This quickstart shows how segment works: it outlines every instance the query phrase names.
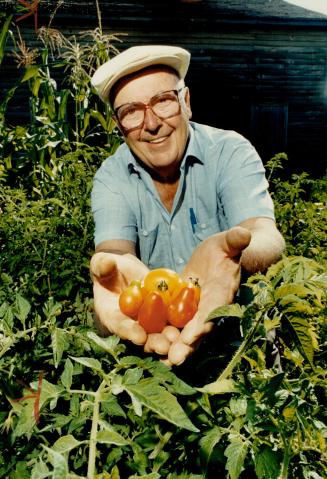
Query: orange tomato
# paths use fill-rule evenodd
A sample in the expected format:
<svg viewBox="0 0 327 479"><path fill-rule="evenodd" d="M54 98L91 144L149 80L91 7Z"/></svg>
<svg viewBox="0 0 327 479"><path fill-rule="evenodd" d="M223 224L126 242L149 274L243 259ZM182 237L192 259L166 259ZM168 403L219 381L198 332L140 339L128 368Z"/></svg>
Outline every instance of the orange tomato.
<svg viewBox="0 0 327 479"><path fill-rule="evenodd" d="M167 268L158 268L149 272L144 279L143 286L147 291L158 291L158 286L164 282L167 284L168 290L170 294L175 290L178 285L182 280L177 272Z"/></svg>
<svg viewBox="0 0 327 479"><path fill-rule="evenodd" d="M139 323L144 329L148 333L160 333L167 324L167 308L162 297L159 292L154 291L150 291L146 296L138 312L137 319Z"/></svg>
<svg viewBox="0 0 327 479"><path fill-rule="evenodd" d="M195 297L195 288L193 287L186 286L178 293L176 297L172 300L167 309L167 315L168 323L178 328L183 328L193 317L197 310L197 303Z"/></svg>
<svg viewBox="0 0 327 479"><path fill-rule="evenodd" d="M141 306L143 302L143 294L142 296L141 286L140 282L134 281L124 290L123 290L119 297L119 306L121 311L126 315L132 318L136 317Z"/></svg>
<svg viewBox="0 0 327 479"><path fill-rule="evenodd" d="M182 290L187 287L194 289L196 303L198 304L200 300L201 291L201 287L197 279L190 278L188 281L183 281L179 283L175 289L172 294L172 300L175 299Z"/></svg>

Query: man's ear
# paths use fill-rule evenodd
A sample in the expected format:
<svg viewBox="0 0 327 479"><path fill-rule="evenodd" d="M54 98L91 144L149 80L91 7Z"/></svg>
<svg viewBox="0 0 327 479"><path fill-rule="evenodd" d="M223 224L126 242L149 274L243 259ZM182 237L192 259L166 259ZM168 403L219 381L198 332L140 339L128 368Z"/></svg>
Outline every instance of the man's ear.
<svg viewBox="0 0 327 479"><path fill-rule="evenodd" d="M116 124L117 127L120 133L124 136L124 133L121 127L117 117L114 113L112 116L112 118Z"/></svg>
<svg viewBox="0 0 327 479"><path fill-rule="evenodd" d="M184 98L183 105L187 114L189 119L191 119L192 115L191 105L190 100L190 94L189 89L190 88L186 87L185 88L184 94L183 92Z"/></svg>

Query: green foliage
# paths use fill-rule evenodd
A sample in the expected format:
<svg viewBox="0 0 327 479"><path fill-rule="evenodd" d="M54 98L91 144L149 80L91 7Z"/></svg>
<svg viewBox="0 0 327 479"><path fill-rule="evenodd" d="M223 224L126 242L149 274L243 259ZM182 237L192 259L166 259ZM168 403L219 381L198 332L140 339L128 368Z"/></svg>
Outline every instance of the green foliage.
<svg viewBox="0 0 327 479"><path fill-rule="evenodd" d="M306 172L299 174L293 174L290 179L283 181L276 175L276 170L283 169L283 163L287 160L287 156L282 153L273 157L266 165L274 202L276 218L279 228L285 239L287 244L287 254L294 255L304 256L318 260L326 260L327 212L327 176L319 179L310 178Z"/></svg>
<svg viewBox="0 0 327 479"><path fill-rule="evenodd" d="M324 244L326 236L325 179L311 179L304 173L281 181L275 174L282 169L286 154L276 155L267 165L275 203L278 224L287 241L287 255L264 274L253 275L246 284L254 297L248 305L235 304L218 308L207 318L216 323L214 332L203 340L197 351L184 367L171 369L138 348L115 337L100 338L94 329L92 292L88 266L93 249L93 228L90 209L90 193L94 172L104 158L114 152L120 140L114 129L110 111L98 103L89 85L90 73L116 49L111 44L117 37L102 34L101 26L88 34L88 41L82 45L77 38L66 39L56 32L60 45L51 40L51 30L42 31L42 48L28 57L34 61L26 65L20 79L3 98L0 110L3 120L1 125L0 196L0 431L0 478L11 479L72 478L103 479L211 479L221 477L232 479L326 479L326 426L324 422L326 372L326 255ZM25 87L29 98L31 115L29 124L10 126L6 119L7 108L18 90ZM11 34L11 19L4 20L0 40L0 59L5 60L5 45L10 36L17 53L23 44ZM280 351L280 364L273 360L274 344ZM62 77L60 82L53 79L57 71Z"/></svg>

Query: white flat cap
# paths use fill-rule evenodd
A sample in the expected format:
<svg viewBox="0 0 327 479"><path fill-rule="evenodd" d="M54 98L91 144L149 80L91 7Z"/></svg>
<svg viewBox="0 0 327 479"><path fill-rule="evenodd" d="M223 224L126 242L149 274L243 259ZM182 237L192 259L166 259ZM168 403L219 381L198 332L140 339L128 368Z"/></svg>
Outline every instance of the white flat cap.
<svg viewBox="0 0 327 479"><path fill-rule="evenodd" d="M99 67L95 72L91 79L91 83L94 87L100 97L104 102L108 102L111 88L118 80L127 75L138 71L148 66L161 64L169 66L176 70L180 78L184 79L188 69L190 61L190 53L186 50L180 47L163 45L147 45L132 47L117 55Z"/></svg>

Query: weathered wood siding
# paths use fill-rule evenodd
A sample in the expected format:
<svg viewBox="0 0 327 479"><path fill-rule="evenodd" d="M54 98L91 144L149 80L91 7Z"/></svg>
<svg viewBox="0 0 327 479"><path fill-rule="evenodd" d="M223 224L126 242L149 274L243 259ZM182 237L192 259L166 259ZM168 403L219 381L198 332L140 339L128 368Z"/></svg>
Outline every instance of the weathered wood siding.
<svg viewBox="0 0 327 479"><path fill-rule="evenodd" d="M136 44L160 43L175 44L187 48L192 54L191 66L187 78L191 93L194 120L224 128L235 129L249 138L257 148L265 161L277 152L285 151L289 154L291 166L294 171L304 170L320 174L325 170L327 153L327 75L327 17L292 6L280 0L224 1L205 0L194 2L178 0L136 1L113 1L99 0L103 29L107 32L128 34L118 46L120 50ZM98 26L96 6L95 1L65 1L58 9L52 25L66 34L76 33ZM39 26L47 24L49 17L57 2L44 0L40 5ZM31 18L21 24L23 35L28 44L35 37ZM7 65L7 76L0 79L0 87L5 89L12 75L18 75L13 65ZM0 2L9 10L11 2Z"/></svg>

